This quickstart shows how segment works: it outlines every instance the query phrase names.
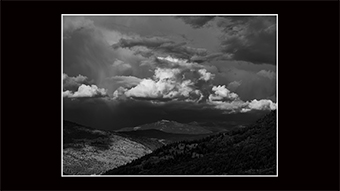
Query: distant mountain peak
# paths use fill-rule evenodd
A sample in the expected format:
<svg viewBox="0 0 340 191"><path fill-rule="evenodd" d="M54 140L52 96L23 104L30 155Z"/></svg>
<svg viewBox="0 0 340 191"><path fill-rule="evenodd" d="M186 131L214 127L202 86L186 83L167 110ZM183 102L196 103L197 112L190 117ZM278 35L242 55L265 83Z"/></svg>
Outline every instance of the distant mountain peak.
<svg viewBox="0 0 340 191"><path fill-rule="evenodd" d="M129 127L118 130L117 132L128 131L132 131L147 130L154 129L169 133L180 134L208 134L213 132L198 125L186 124L181 123L174 121L163 119L162 120L152 123L150 123L134 127Z"/></svg>
<svg viewBox="0 0 340 191"><path fill-rule="evenodd" d="M159 124L163 124L174 123L178 123L176 121L172 121L163 119L154 123Z"/></svg>

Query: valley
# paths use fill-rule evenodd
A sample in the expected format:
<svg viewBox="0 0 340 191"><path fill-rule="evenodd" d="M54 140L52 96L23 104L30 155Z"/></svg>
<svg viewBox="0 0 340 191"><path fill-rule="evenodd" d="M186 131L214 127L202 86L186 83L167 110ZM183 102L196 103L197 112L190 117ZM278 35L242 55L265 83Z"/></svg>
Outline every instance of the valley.
<svg viewBox="0 0 340 191"><path fill-rule="evenodd" d="M224 123L209 123L204 124L195 122L187 124L164 120L136 127L125 128L117 131L100 130L64 120L63 135L63 171L65 175L90 175L94 174L99 175L136 175L140 174L149 175L154 175L209 174L275 174L275 134L276 116L274 110L264 117L249 125L236 125L225 128L221 128Z"/></svg>

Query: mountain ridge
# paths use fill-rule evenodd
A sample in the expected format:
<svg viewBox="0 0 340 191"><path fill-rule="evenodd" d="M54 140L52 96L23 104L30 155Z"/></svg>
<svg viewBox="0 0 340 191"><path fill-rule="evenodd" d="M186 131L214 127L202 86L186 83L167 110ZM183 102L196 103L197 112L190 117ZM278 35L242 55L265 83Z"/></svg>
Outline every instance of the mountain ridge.
<svg viewBox="0 0 340 191"><path fill-rule="evenodd" d="M118 168L112 169L104 173L104 175L116 174L117 175L136 175L140 174L155 175L197 175L201 174L206 175L210 174L223 175L276 175L276 109L258 120L255 123L242 128L238 128L234 130L213 135L197 140L179 142L166 145L156 150L152 153L146 155Z"/></svg>
<svg viewBox="0 0 340 191"><path fill-rule="evenodd" d="M181 123L174 121L166 120L164 119L162 120L151 123L144 124L139 126L131 127L126 127L115 131L115 132L134 131L143 130L154 129L162 131L167 133L182 134L209 134L213 132L198 125L194 125Z"/></svg>

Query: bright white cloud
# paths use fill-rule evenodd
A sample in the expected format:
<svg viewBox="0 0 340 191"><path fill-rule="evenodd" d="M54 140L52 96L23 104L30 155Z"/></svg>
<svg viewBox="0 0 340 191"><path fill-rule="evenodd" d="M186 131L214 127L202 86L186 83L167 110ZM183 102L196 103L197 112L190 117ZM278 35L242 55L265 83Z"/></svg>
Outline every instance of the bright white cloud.
<svg viewBox="0 0 340 191"><path fill-rule="evenodd" d="M73 95L71 91L67 90L63 92L63 97L72 97Z"/></svg>
<svg viewBox="0 0 340 191"><path fill-rule="evenodd" d="M186 68L202 68L203 66L197 63L193 62L188 62L188 60L186 59L182 59L171 57L172 56L162 57L159 56L155 58L157 58L157 59L165 62L169 64L169 66L180 66Z"/></svg>
<svg viewBox="0 0 340 191"><path fill-rule="evenodd" d="M255 99L249 102L245 102L241 100L237 94L232 92L229 90L223 85L224 86L213 86L212 91L214 91L214 93L209 95L209 99L207 101L208 104L213 105L218 109L224 110L228 113L238 112L248 112L254 110L275 110L277 105L270 100L268 100L264 99L260 100Z"/></svg>
<svg viewBox="0 0 340 191"><path fill-rule="evenodd" d="M227 111L229 113L233 113L239 111L247 106L247 103L241 100L235 100L230 102L226 101L211 101L208 103L215 105L215 108Z"/></svg>
<svg viewBox="0 0 340 191"><path fill-rule="evenodd" d="M209 72L208 73L206 69L199 69L198 71L201 75L202 76L198 79L204 79L202 80L208 81L214 78L214 74L213 74Z"/></svg>
<svg viewBox="0 0 340 191"><path fill-rule="evenodd" d="M213 86L212 91L214 91L214 94L210 94L209 99L210 101L223 100L225 99L230 100L235 100L239 99L238 95L235 93L229 91L224 85L222 86L218 85L220 86Z"/></svg>
<svg viewBox="0 0 340 191"><path fill-rule="evenodd" d="M78 91L77 91L73 93L72 92L68 90L63 92L63 97L74 98L87 97L104 96L106 95L106 93L105 89L99 88L95 85L92 85L90 86L82 84L83 85L79 86Z"/></svg>
<svg viewBox="0 0 340 191"><path fill-rule="evenodd" d="M120 87L115 91L113 93L113 99L127 98L126 97L124 93L128 90L126 88Z"/></svg>
<svg viewBox="0 0 340 191"><path fill-rule="evenodd" d="M161 94L162 88L164 91L165 86L160 86L162 85L157 86L156 82L151 79L143 79L137 86L125 92L125 95L129 97L145 97L156 98L162 95Z"/></svg>
<svg viewBox="0 0 340 191"><path fill-rule="evenodd" d="M202 98L202 93L198 90L193 87L194 83L189 79L183 80L181 76L181 70L177 68L170 69L168 68L157 68L154 72L153 80L149 78L141 80L138 85L130 89L119 89L114 92L114 97L120 97L123 93L127 97L147 98L160 99L182 99L188 101L196 100Z"/></svg>
<svg viewBox="0 0 340 191"><path fill-rule="evenodd" d="M194 102L200 102L204 99L207 104L218 109L223 110L228 113L239 112L248 112L254 110L271 110L276 109L276 104L269 100L254 100L245 102L239 97L237 93L230 91L229 88L234 90L241 85L241 81L233 81L227 85L219 85L213 86L203 93L197 84L203 81L209 84L215 75L209 72L204 68L192 68L180 67L178 68L157 68L154 70L154 74L152 78L141 79L137 85L129 89L128 87L119 87L113 94L113 98L126 98L130 97L137 98L147 98L157 100L165 99L168 100L178 100ZM184 66L185 64L190 63L185 60L174 58L169 56L167 57L158 57L158 59ZM273 74L263 71L256 75L263 75L271 77Z"/></svg>
<svg viewBox="0 0 340 191"><path fill-rule="evenodd" d="M154 77L156 80L160 80L160 81L169 79L174 80L176 80L178 74L180 74L181 70L176 68L177 69L163 68L157 68L154 72Z"/></svg>
<svg viewBox="0 0 340 191"><path fill-rule="evenodd" d="M248 106L250 109L261 110L275 110L276 108L276 103L274 103L270 100L265 99L259 100L255 100L257 99L253 100L248 104Z"/></svg>
<svg viewBox="0 0 340 191"><path fill-rule="evenodd" d="M186 64L187 62L187 60L186 59L182 59L174 58L170 56L166 56L168 57L156 57L161 60L166 60L170 62L173 62L181 64Z"/></svg>

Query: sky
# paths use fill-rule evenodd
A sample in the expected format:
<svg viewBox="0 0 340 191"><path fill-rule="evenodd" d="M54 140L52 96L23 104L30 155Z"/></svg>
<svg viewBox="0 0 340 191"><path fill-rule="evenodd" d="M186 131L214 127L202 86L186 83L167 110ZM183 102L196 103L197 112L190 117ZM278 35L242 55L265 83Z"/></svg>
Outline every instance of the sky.
<svg viewBox="0 0 340 191"><path fill-rule="evenodd" d="M125 127L130 127L153 122L163 119L172 120L185 123L195 121L227 121L252 122L260 116L269 111L277 108L276 97L276 83L277 77L276 64L276 16L191 16L179 15L177 16L63 16L63 23L62 40L63 46L62 57L63 63L62 83L63 119L100 129L116 130Z"/></svg>

